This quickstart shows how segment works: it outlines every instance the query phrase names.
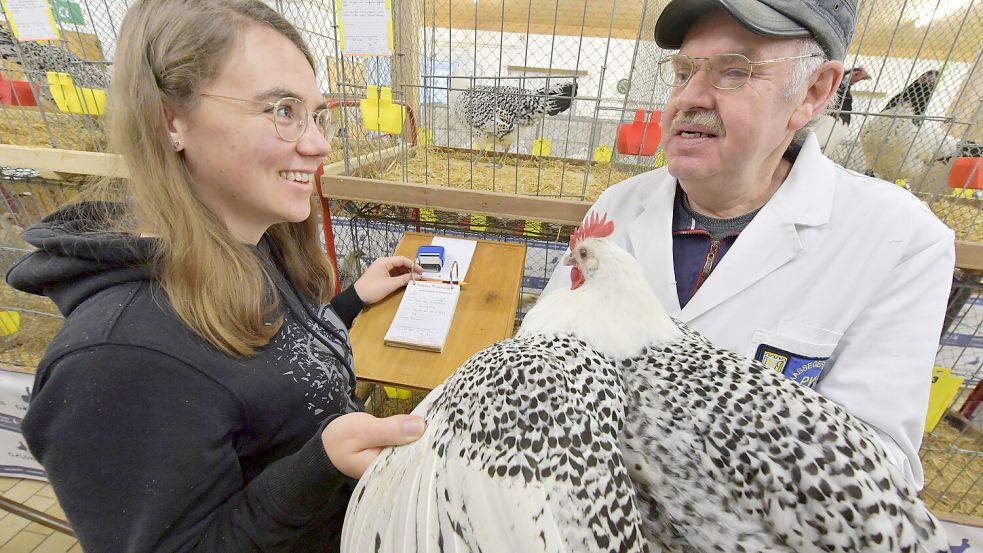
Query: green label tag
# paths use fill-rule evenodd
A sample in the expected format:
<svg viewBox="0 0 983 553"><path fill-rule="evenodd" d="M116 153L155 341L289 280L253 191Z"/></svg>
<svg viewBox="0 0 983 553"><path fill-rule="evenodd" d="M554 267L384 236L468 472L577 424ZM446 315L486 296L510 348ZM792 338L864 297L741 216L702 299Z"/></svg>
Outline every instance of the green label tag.
<svg viewBox="0 0 983 553"><path fill-rule="evenodd" d="M70 0L51 0L51 6L54 17L58 23L66 23L71 24L84 25L85 21L79 4Z"/></svg>

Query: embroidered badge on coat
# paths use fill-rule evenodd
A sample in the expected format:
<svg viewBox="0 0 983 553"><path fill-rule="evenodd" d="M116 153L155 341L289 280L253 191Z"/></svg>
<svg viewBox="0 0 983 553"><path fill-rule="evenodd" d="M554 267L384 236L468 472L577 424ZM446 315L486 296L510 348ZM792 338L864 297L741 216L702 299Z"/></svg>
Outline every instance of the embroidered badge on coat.
<svg viewBox="0 0 983 553"><path fill-rule="evenodd" d="M767 344L761 344L758 348L754 359L761 362L768 368L777 371L806 387L814 387L825 366L828 358L805 357Z"/></svg>

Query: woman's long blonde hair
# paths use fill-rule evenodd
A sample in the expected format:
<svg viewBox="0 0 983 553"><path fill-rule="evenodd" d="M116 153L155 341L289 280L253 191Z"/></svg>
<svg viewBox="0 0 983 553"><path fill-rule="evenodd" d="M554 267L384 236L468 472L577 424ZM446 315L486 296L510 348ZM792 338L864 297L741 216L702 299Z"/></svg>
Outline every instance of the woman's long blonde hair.
<svg viewBox="0 0 983 553"><path fill-rule="evenodd" d="M173 309L185 323L215 347L231 355L246 356L268 343L283 323L279 297L270 274L252 247L236 241L221 220L195 196L188 171L170 142L164 106L188 109L194 107L203 88L216 76L247 25L266 25L295 43L314 68L312 55L295 28L279 14L258 0L139 0L129 8L120 29L110 96L110 149L124 157L130 177L125 188L131 209L123 230L158 236L155 258L159 279ZM275 224L267 233L282 254L288 279L307 296L326 303L335 289L335 274L319 244L314 197L310 217L304 222Z"/></svg>

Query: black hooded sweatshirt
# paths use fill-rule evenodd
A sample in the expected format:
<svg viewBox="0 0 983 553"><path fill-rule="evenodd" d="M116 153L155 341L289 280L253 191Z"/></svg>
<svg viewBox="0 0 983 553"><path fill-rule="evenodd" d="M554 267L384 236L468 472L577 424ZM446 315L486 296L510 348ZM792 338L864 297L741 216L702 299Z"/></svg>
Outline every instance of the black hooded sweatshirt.
<svg viewBox="0 0 983 553"><path fill-rule="evenodd" d="M284 324L268 344L251 357L235 358L217 350L181 322L172 310L149 262L150 239L89 231L107 227L103 215L112 204L80 204L63 208L24 232L23 238L38 249L11 267L6 280L15 289L48 296L67 318L37 368L33 395L22 429L32 454L43 464L59 500L85 552L166 552L337 551L342 521L353 483L332 466L321 444L320 429L335 416L363 408L355 397L347 330L363 305L351 287L324 306L308 301L275 269ZM275 247L265 238L255 250L264 262L279 268Z"/></svg>

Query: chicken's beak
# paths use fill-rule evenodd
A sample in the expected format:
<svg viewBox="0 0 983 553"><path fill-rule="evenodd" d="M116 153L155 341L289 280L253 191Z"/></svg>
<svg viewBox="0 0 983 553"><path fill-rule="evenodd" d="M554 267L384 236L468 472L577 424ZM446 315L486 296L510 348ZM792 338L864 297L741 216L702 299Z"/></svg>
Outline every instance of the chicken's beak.
<svg viewBox="0 0 983 553"><path fill-rule="evenodd" d="M851 84L870 79L869 74L863 66L859 66L854 69L850 76Z"/></svg>
<svg viewBox="0 0 983 553"><path fill-rule="evenodd" d="M585 283L584 275L571 252L571 253L564 256L563 263L564 265L573 266L570 272L571 282L571 290L575 290Z"/></svg>

